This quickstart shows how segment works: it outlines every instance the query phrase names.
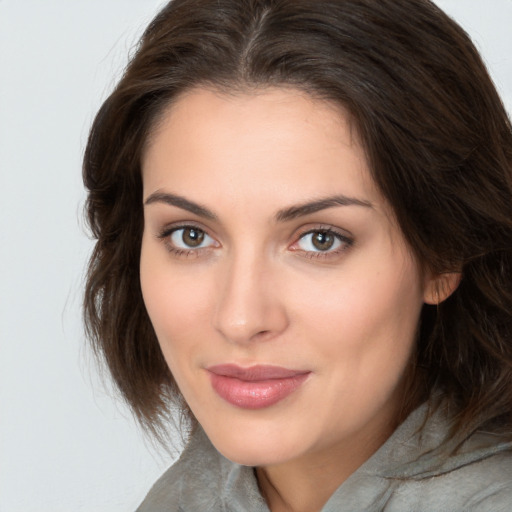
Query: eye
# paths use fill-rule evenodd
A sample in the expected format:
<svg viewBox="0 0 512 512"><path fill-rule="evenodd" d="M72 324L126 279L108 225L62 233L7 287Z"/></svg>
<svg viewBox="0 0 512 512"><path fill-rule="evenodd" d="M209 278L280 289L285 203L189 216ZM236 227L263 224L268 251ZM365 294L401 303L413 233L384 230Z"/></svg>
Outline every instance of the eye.
<svg viewBox="0 0 512 512"><path fill-rule="evenodd" d="M185 227L175 228L168 234L170 243L175 249L183 250L200 249L208 247L215 246L216 244L214 240L202 230L193 226L187 226Z"/></svg>
<svg viewBox="0 0 512 512"><path fill-rule="evenodd" d="M317 257L326 256L324 257L337 255L353 244L353 240L331 229L318 229L311 230L301 235L297 241L292 245L291 249L295 251L299 251L303 252L305 256Z"/></svg>
<svg viewBox="0 0 512 512"><path fill-rule="evenodd" d="M297 246L302 250L310 252L311 251L317 251L324 252L336 250L341 246L342 242L336 235L328 231L314 231L305 234L298 240Z"/></svg>

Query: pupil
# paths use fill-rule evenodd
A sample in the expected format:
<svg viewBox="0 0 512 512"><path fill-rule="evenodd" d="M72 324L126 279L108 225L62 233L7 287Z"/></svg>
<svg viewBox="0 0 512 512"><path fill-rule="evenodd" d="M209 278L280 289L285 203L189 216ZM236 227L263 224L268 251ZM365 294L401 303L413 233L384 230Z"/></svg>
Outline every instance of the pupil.
<svg viewBox="0 0 512 512"><path fill-rule="evenodd" d="M333 246L334 240L334 236L328 233L323 232L319 232L314 235L312 240L313 244L316 248L320 250L325 251L329 249Z"/></svg>
<svg viewBox="0 0 512 512"><path fill-rule="evenodd" d="M185 244L191 247L195 247L200 246L204 238L204 232L194 229L189 228L184 230L182 238Z"/></svg>

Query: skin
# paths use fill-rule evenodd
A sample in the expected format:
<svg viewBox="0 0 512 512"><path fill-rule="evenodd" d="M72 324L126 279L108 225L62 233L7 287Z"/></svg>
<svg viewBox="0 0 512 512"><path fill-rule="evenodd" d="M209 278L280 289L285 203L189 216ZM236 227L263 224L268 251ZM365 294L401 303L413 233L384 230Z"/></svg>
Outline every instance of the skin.
<svg viewBox="0 0 512 512"><path fill-rule="evenodd" d="M150 139L143 158L145 221L140 268L144 300L166 360L189 406L216 448L231 461L256 467L260 488L272 511L318 511L341 483L381 446L397 425L405 372L411 357L422 303L432 301L436 279L421 272L395 221L392 210L372 181L363 150L343 110L284 87L228 96L206 89L195 89L181 96L167 111ZM273 406L255 410L242 409L225 401L212 389L208 366L230 362L245 367L263 363L310 372L309 377L294 393ZM275 215L293 206L341 194L358 200L361 204L337 205L283 220ZM308 232L334 230L334 248L324 251L316 249ZM208 209L213 218L189 211L189 203L168 204L160 194L173 194ZM187 246L183 224L194 226L205 237L199 247Z"/></svg>

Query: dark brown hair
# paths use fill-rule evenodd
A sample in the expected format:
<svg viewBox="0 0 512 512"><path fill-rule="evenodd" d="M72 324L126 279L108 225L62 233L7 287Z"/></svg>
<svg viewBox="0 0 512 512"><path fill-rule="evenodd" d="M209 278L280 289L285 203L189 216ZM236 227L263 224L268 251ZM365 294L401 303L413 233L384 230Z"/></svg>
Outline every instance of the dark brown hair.
<svg viewBox="0 0 512 512"><path fill-rule="evenodd" d="M235 93L270 86L290 86L342 106L349 112L366 151L373 178L393 208L404 235L423 267L437 272L462 271L462 281L453 295L437 307L423 306L413 370L414 382L428 395L436 388L453 408L456 429L466 432L477 427L512 430L512 127L479 55L465 32L429 0L173 0L150 23L119 84L100 109L92 127L84 157L83 176L88 193L87 216L96 243L88 269L84 308L86 330L95 350L104 359L117 386L143 425L157 435L174 404L186 408L162 355L144 306L139 281L139 261L143 222L140 156L160 114L182 92L201 85Z"/></svg>

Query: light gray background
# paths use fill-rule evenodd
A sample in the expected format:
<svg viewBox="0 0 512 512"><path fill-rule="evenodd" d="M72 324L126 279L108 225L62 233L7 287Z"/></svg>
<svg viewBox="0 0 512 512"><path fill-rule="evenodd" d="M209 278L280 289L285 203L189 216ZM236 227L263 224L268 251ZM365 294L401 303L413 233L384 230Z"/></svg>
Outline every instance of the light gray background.
<svg viewBox="0 0 512 512"><path fill-rule="evenodd" d="M133 511L157 476L171 463L171 456L156 451L145 442L126 409L111 398L100 383L93 361L84 347L80 316L81 288L84 266L92 244L84 234L81 212L84 199L80 176L81 158L91 118L117 79L138 36L164 1L153 0L0 0L0 461L0 512L110 512ZM437 0L438 4L454 16L470 33L485 58L507 106L512 112L512 0Z"/></svg>

